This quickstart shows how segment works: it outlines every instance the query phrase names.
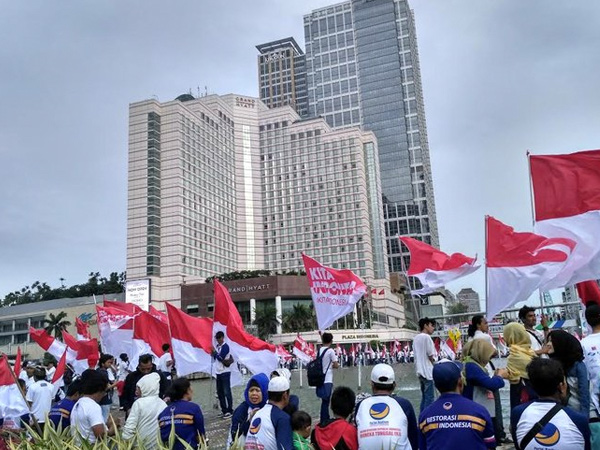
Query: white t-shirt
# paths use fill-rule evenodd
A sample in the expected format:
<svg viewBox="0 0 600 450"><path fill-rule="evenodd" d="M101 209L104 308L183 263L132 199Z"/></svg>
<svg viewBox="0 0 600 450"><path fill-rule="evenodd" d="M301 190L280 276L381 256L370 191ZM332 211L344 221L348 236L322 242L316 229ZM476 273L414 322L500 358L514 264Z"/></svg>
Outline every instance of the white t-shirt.
<svg viewBox="0 0 600 450"><path fill-rule="evenodd" d="M411 450L411 445L408 439L408 419L407 415L397 399L388 395L374 395L363 400L358 404L355 417L357 428L359 448L362 450Z"/></svg>
<svg viewBox="0 0 600 450"><path fill-rule="evenodd" d="M597 413L600 414L600 406L598 396L600 388L600 333L594 333L582 339L581 343L584 353L584 362L588 371L588 375L591 385L591 394L592 403L595 408Z"/></svg>
<svg viewBox="0 0 600 450"><path fill-rule="evenodd" d="M53 376L56 371L56 369L57 368L53 367L49 369L46 369L46 380L51 382Z"/></svg>
<svg viewBox="0 0 600 450"><path fill-rule="evenodd" d="M31 412L39 423L45 423L47 415L50 411L52 405L53 395L53 385L45 380L37 381L30 385L27 390L26 399L27 401L32 403Z"/></svg>
<svg viewBox="0 0 600 450"><path fill-rule="evenodd" d="M125 361L119 360L118 364L117 373L117 377L118 381L124 381L128 374L132 371L130 367L130 363L129 361Z"/></svg>
<svg viewBox="0 0 600 450"><path fill-rule="evenodd" d="M326 347L324 346L319 349L319 355L322 355L325 350L326 352L322 359L323 374L325 374L325 378L324 383L333 383L333 363L338 363L338 357L335 352L331 347Z"/></svg>
<svg viewBox="0 0 600 450"><path fill-rule="evenodd" d="M479 330L476 330L473 337L474 341L476 339L487 339L495 348L495 343L494 345L493 338L487 333L485 333Z"/></svg>
<svg viewBox="0 0 600 450"><path fill-rule="evenodd" d="M426 333L420 333L413 339L413 347L415 362L415 366L417 375L421 376L428 380L433 380L432 372L433 368L433 363L430 361L429 356L436 356L436 350L432 339L430 335Z"/></svg>
<svg viewBox="0 0 600 450"><path fill-rule="evenodd" d="M161 356L158 360L157 367L158 370L165 372L170 372L171 368L166 364L170 361L172 361L172 358L170 352L167 352Z"/></svg>
<svg viewBox="0 0 600 450"><path fill-rule="evenodd" d="M71 433L75 438L75 442L79 445L79 437L87 441L92 444L96 442L96 437L91 427L102 424L106 429L100 405L95 401L89 397L81 397L75 405L71 413Z"/></svg>

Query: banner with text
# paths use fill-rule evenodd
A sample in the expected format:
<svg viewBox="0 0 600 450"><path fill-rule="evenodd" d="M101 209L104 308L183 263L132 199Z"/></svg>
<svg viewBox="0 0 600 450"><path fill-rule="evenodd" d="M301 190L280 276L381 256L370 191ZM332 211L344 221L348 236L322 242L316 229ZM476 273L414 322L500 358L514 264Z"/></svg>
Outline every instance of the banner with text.
<svg viewBox="0 0 600 450"><path fill-rule="evenodd" d="M309 283L317 319L319 329L324 330L331 326L336 320L348 314L353 311L354 306L358 301L366 292L366 286L351 270L338 270L321 265L320 263L302 253L303 260Z"/></svg>

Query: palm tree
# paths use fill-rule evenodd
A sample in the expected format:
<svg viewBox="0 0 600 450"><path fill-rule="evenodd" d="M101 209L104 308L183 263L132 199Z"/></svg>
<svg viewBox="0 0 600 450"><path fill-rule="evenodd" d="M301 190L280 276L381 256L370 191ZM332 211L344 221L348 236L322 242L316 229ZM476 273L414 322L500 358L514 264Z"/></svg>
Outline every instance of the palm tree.
<svg viewBox="0 0 600 450"><path fill-rule="evenodd" d="M301 304L295 304L292 311L285 313L283 317L283 324L284 332L294 332L311 331L315 329L315 319L314 310L307 305Z"/></svg>
<svg viewBox="0 0 600 450"><path fill-rule="evenodd" d="M265 308L257 309L254 324L257 328L258 332L258 337L263 340L267 340L270 334L275 334L277 330L278 321L276 315L276 308L273 306L266 306Z"/></svg>
<svg viewBox="0 0 600 450"><path fill-rule="evenodd" d="M47 324L44 328L46 332L58 339L62 341L62 331L72 324L67 320L62 320L67 316L67 312L62 311L56 315L52 313L47 314L49 318L43 320Z"/></svg>

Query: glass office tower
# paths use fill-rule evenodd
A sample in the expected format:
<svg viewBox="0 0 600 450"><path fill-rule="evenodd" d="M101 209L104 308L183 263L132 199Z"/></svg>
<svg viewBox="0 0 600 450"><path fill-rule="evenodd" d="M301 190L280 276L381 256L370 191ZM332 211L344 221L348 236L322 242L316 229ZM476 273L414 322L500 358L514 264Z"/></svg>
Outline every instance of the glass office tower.
<svg viewBox="0 0 600 450"><path fill-rule="evenodd" d="M352 0L315 10L304 17L308 102L309 116L323 116L331 126L337 128L358 125L375 133L378 141L381 182L389 267L390 271L405 271L408 261L408 252L401 249L397 236L412 236L435 246L439 245L419 64L414 17L406 0Z"/></svg>

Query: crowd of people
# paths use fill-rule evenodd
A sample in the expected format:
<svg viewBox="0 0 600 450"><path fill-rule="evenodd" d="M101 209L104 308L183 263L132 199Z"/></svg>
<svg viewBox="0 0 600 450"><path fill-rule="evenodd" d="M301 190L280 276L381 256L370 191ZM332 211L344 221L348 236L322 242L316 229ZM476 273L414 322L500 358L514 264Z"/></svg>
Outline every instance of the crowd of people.
<svg viewBox="0 0 600 450"><path fill-rule="evenodd" d="M322 333L315 366L319 375L313 385L321 405L318 420L303 409L299 397L291 392L291 371L282 367L268 374L255 374L246 384L242 402L236 405L231 392L231 370L235 361L222 331L215 335L216 344L213 354L221 419L230 421L226 448L253 450L350 450L490 448L509 443L520 449L550 448L554 450L600 448L600 305L592 304L586 308L586 318L593 332L581 341L563 329L549 330L542 321L543 333L536 330L535 308L523 307L519 314L520 321L506 324L502 333L510 352L504 368L495 368L493 360L497 354L485 317L477 315L472 318L461 361L440 360L431 337L436 323L426 317L419 321L420 332L413 340L414 361L421 392L418 416L409 401L396 395L396 374L391 364L380 362L370 367L370 392L357 394L350 387L334 385L334 373L341 363L330 332ZM95 370L88 369L75 379L65 376L65 387L56 395L51 381L55 364L43 367L26 364L18 378L30 407L30 414L20 417L3 417L4 425L19 429L26 423L41 433L50 420L55 428L69 428L75 444L94 443L121 430L121 437L145 448L154 449L162 442L178 450L186 448L184 442L195 448L206 442L204 415L200 406L193 401L193 390L189 379L173 376L174 362L170 355L157 360L150 354L140 356L134 368L125 353L116 358L103 353ZM508 383L510 387L510 431L506 433L499 391ZM110 415L117 397L125 416L123 424Z"/></svg>
<svg viewBox="0 0 600 450"><path fill-rule="evenodd" d="M453 362L460 369L461 379L456 389L464 398L475 402L480 415L469 414L480 419L469 426L458 422L439 424L426 433L428 443L434 428L481 428L482 436L479 448L489 448L505 443L520 449L549 448L555 449L600 448L600 306L592 302L586 306L585 317L593 332L580 341L576 336L562 329L549 330L546 320L542 317L542 333L536 329L537 321L534 308L525 306L519 311L519 321L504 325L503 338L510 351L504 368L496 368L492 360L498 353L490 334L485 316L473 315L462 354L462 363ZM425 318L419 321L420 334L414 338L415 365L421 388L420 423L421 430L429 428L429 414L442 414L439 401L446 397L434 374L438 369L437 354L431 336L435 328L435 321ZM511 413L510 436L506 433L503 421L502 404L499 392L508 383L510 388L509 405ZM447 403L444 414L448 415L456 405L455 401ZM423 448L442 448L432 438L431 445ZM434 402L434 385L442 395ZM468 405L475 412L474 406L460 400L462 406Z"/></svg>

